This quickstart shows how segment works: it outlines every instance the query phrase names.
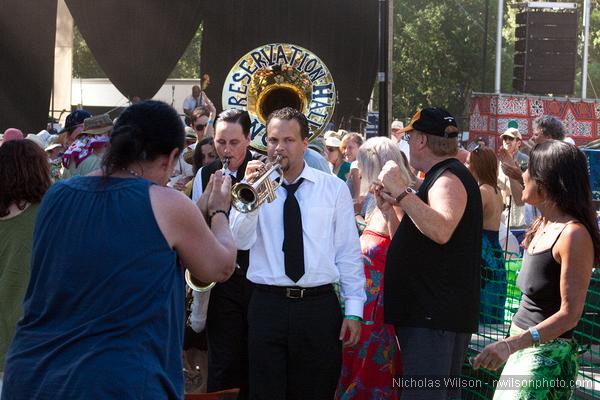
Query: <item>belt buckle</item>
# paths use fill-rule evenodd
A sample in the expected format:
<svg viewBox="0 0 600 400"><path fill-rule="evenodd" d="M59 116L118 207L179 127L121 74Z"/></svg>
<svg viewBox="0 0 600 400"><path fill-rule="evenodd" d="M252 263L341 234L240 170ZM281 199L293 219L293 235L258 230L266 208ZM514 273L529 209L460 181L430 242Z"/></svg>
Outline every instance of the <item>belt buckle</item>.
<svg viewBox="0 0 600 400"><path fill-rule="evenodd" d="M303 298L305 289L301 288L286 288L286 297L289 298L296 299Z"/></svg>

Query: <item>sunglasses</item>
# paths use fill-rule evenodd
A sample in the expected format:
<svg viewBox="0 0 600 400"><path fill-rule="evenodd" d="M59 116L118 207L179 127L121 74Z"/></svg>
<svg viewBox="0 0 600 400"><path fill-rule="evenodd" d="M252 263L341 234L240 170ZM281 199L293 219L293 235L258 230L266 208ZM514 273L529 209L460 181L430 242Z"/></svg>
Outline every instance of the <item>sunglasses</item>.
<svg viewBox="0 0 600 400"><path fill-rule="evenodd" d="M196 130L200 131L205 129L207 125L208 124L199 124L194 126L195 130Z"/></svg>
<svg viewBox="0 0 600 400"><path fill-rule="evenodd" d="M515 138L513 137L507 136L503 136L502 139L503 141L507 141L511 142L515 140Z"/></svg>
<svg viewBox="0 0 600 400"><path fill-rule="evenodd" d="M334 147L326 146L328 150L328 151L332 152L335 151L339 151L339 148L338 147Z"/></svg>

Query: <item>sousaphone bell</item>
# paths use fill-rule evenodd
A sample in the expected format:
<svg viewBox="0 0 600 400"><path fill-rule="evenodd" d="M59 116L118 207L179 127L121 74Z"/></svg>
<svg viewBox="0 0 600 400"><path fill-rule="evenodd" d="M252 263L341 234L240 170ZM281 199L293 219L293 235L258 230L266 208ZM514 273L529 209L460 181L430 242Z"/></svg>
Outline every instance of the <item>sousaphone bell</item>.
<svg viewBox="0 0 600 400"><path fill-rule="evenodd" d="M251 118L251 147L264 153L267 147L265 123L271 112L286 107L295 108L307 117L309 126L309 142L319 136L332 118L336 102L336 91L332 76L325 64L311 51L296 45L284 43L272 43L255 48L240 58L230 71L225 81L222 94L222 104L224 109L233 108L247 110Z"/></svg>

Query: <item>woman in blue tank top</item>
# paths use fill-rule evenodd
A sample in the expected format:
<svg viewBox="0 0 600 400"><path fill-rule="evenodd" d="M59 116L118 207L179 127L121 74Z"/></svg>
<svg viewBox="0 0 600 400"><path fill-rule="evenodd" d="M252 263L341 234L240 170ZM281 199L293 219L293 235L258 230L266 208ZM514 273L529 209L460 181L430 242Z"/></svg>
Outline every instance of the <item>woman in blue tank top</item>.
<svg viewBox="0 0 600 400"><path fill-rule="evenodd" d="M15 338L7 354L2 399L179 399L183 397L182 350L184 299L183 265L202 281L224 281L233 271L236 250L224 210L229 210L230 180L216 174L208 193L199 203L203 205L201 210L183 194L165 187L184 143L183 127L176 111L163 102L147 101L128 107L119 118L111 138L111 146L104 159L102 169L84 177L78 177L56 183L49 191L41 204L34 232L31 277L24 302L24 315L17 327ZM202 215L208 216L209 229Z"/></svg>
<svg viewBox="0 0 600 400"><path fill-rule="evenodd" d="M524 181L523 200L539 209L543 215L533 223L524 241L525 251L522 268L517 283L523 294L519 308L512 321L509 338L487 345L473 361L473 367L495 370L506 362L493 399L570 399L573 392L578 371L577 344L571 334L578 323L582 313L593 266L598 264L600 256L600 239L587 172L586 156L574 146L560 141L551 140L535 146L530 154L529 168L523 176ZM514 384L515 377L529 380L526 385Z"/></svg>

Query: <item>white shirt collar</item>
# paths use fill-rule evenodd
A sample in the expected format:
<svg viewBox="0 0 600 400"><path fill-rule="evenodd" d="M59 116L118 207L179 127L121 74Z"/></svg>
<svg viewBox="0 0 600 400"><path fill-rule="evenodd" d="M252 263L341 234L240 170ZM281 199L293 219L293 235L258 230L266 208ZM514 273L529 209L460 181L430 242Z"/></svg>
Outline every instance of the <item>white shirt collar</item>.
<svg viewBox="0 0 600 400"><path fill-rule="evenodd" d="M300 178L304 178L306 180L311 182L315 182L317 179L317 174L316 170L312 168L304 161L304 167L300 175L295 179L293 183L297 182ZM288 184L285 180L284 178L283 181L287 184Z"/></svg>

